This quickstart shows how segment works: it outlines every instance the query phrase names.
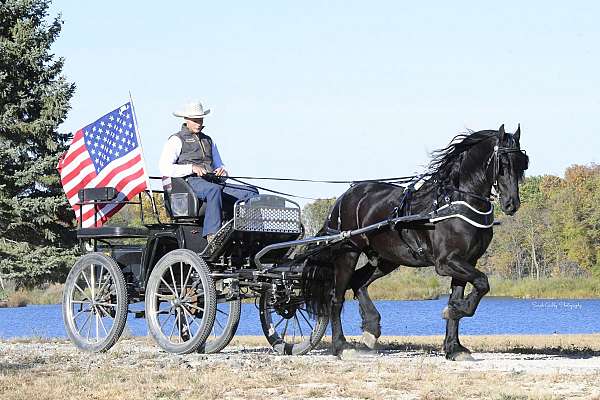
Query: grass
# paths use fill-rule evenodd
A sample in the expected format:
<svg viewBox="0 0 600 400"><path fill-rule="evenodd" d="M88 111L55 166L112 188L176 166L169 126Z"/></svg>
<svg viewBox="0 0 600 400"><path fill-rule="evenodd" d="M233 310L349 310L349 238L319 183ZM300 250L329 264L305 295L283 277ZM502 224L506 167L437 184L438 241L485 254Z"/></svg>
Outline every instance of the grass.
<svg viewBox="0 0 600 400"><path fill-rule="evenodd" d="M519 298L538 298L542 299L557 298L575 299L580 298L600 298L600 279L593 277L583 277L573 278L559 277L543 278L539 280L528 278L515 280L493 276L489 278L491 290L488 296L499 296ZM450 278L437 276L431 268L419 269L400 268L387 276L376 281L369 287L370 298L382 300L413 300L434 299L442 295L449 294L450 288Z"/></svg>
<svg viewBox="0 0 600 400"><path fill-rule="evenodd" d="M62 299L63 284L50 284L45 287L30 289L20 289L16 290L12 289L8 289L0 293L0 307L21 307L30 304L56 304L61 303Z"/></svg>
<svg viewBox="0 0 600 400"><path fill-rule="evenodd" d="M491 290L490 295L499 296L504 296L520 298L596 298L600 297L600 279L591 277L568 278L555 277L551 278L545 278L538 280L526 278L527 279L513 280L493 278L490 281Z"/></svg>

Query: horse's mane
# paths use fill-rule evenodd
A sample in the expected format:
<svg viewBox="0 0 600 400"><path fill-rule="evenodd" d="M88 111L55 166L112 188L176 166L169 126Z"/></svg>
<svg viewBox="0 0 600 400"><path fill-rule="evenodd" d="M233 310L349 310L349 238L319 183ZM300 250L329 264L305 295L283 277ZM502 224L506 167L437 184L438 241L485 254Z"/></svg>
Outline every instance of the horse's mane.
<svg viewBox="0 0 600 400"><path fill-rule="evenodd" d="M451 178L453 174L458 172L456 169L457 162L464 153L476 145L490 138L497 137L498 132L493 130L476 131L470 131L457 135L451 141L449 145L441 149L436 150L431 153L431 160L427 169L427 174L439 182L444 182Z"/></svg>

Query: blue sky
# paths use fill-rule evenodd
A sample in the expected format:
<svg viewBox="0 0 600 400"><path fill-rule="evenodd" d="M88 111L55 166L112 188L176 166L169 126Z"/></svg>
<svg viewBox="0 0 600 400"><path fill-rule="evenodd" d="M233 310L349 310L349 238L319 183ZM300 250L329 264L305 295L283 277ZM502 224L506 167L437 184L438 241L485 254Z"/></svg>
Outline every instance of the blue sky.
<svg viewBox="0 0 600 400"><path fill-rule="evenodd" d="M568 165L599 162L600 134L597 121L600 105L599 3L552 1L455 2L343 1L271 1L87 2L54 0L50 13L61 12L65 25L53 50L67 59L64 72L78 87L63 131L75 131L128 100L129 89L134 97L149 173L158 174L158 156L167 137L178 130L180 121L170 113L188 100L199 98L213 113L205 120L206 131L217 143L231 175L279 176L324 179L362 179L413 174L428 162L428 152L443 146L455 135L467 129L497 129L503 122L511 132L521 122L522 142L531 158L530 174L561 174ZM345 190L345 186L275 183L271 187L312 197L334 196Z"/></svg>

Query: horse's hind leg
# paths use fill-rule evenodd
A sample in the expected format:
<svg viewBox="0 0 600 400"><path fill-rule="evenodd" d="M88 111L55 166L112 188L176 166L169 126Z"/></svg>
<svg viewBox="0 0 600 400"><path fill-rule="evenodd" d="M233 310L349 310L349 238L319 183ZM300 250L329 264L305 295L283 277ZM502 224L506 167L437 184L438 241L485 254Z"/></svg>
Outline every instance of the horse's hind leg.
<svg viewBox="0 0 600 400"><path fill-rule="evenodd" d="M378 266L369 263L356 271L352 279L351 284L352 288L359 303L359 308L362 321L361 327L363 331L363 341L370 349L374 349L381 334L381 326L380 324L381 318L380 314L376 308L368 293L368 286L374 281L388 274L397 267L390 264L381 264Z"/></svg>
<svg viewBox="0 0 600 400"><path fill-rule="evenodd" d="M359 255L356 251L348 251L339 255L335 261L335 276L334 293L332 297L331 314L332 342L332 350L334 355L340 355L346 349L351 348L344 336L341 321L341 313L345 295L354 271Z"/></svg>

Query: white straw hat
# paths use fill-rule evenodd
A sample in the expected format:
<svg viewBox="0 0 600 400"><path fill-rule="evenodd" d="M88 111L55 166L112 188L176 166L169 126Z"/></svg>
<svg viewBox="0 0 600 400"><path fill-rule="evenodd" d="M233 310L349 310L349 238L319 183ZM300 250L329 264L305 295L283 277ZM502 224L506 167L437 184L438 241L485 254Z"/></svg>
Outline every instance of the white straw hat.
<svg viewBox="0 0 600 400"><path fill-rule="evenodd" d="M173 112L173 115L177 117L190 118L202 118L210 113L210 109L204 110L202 105L200 101L196 101L185 104L181 110Z"/></svg>

